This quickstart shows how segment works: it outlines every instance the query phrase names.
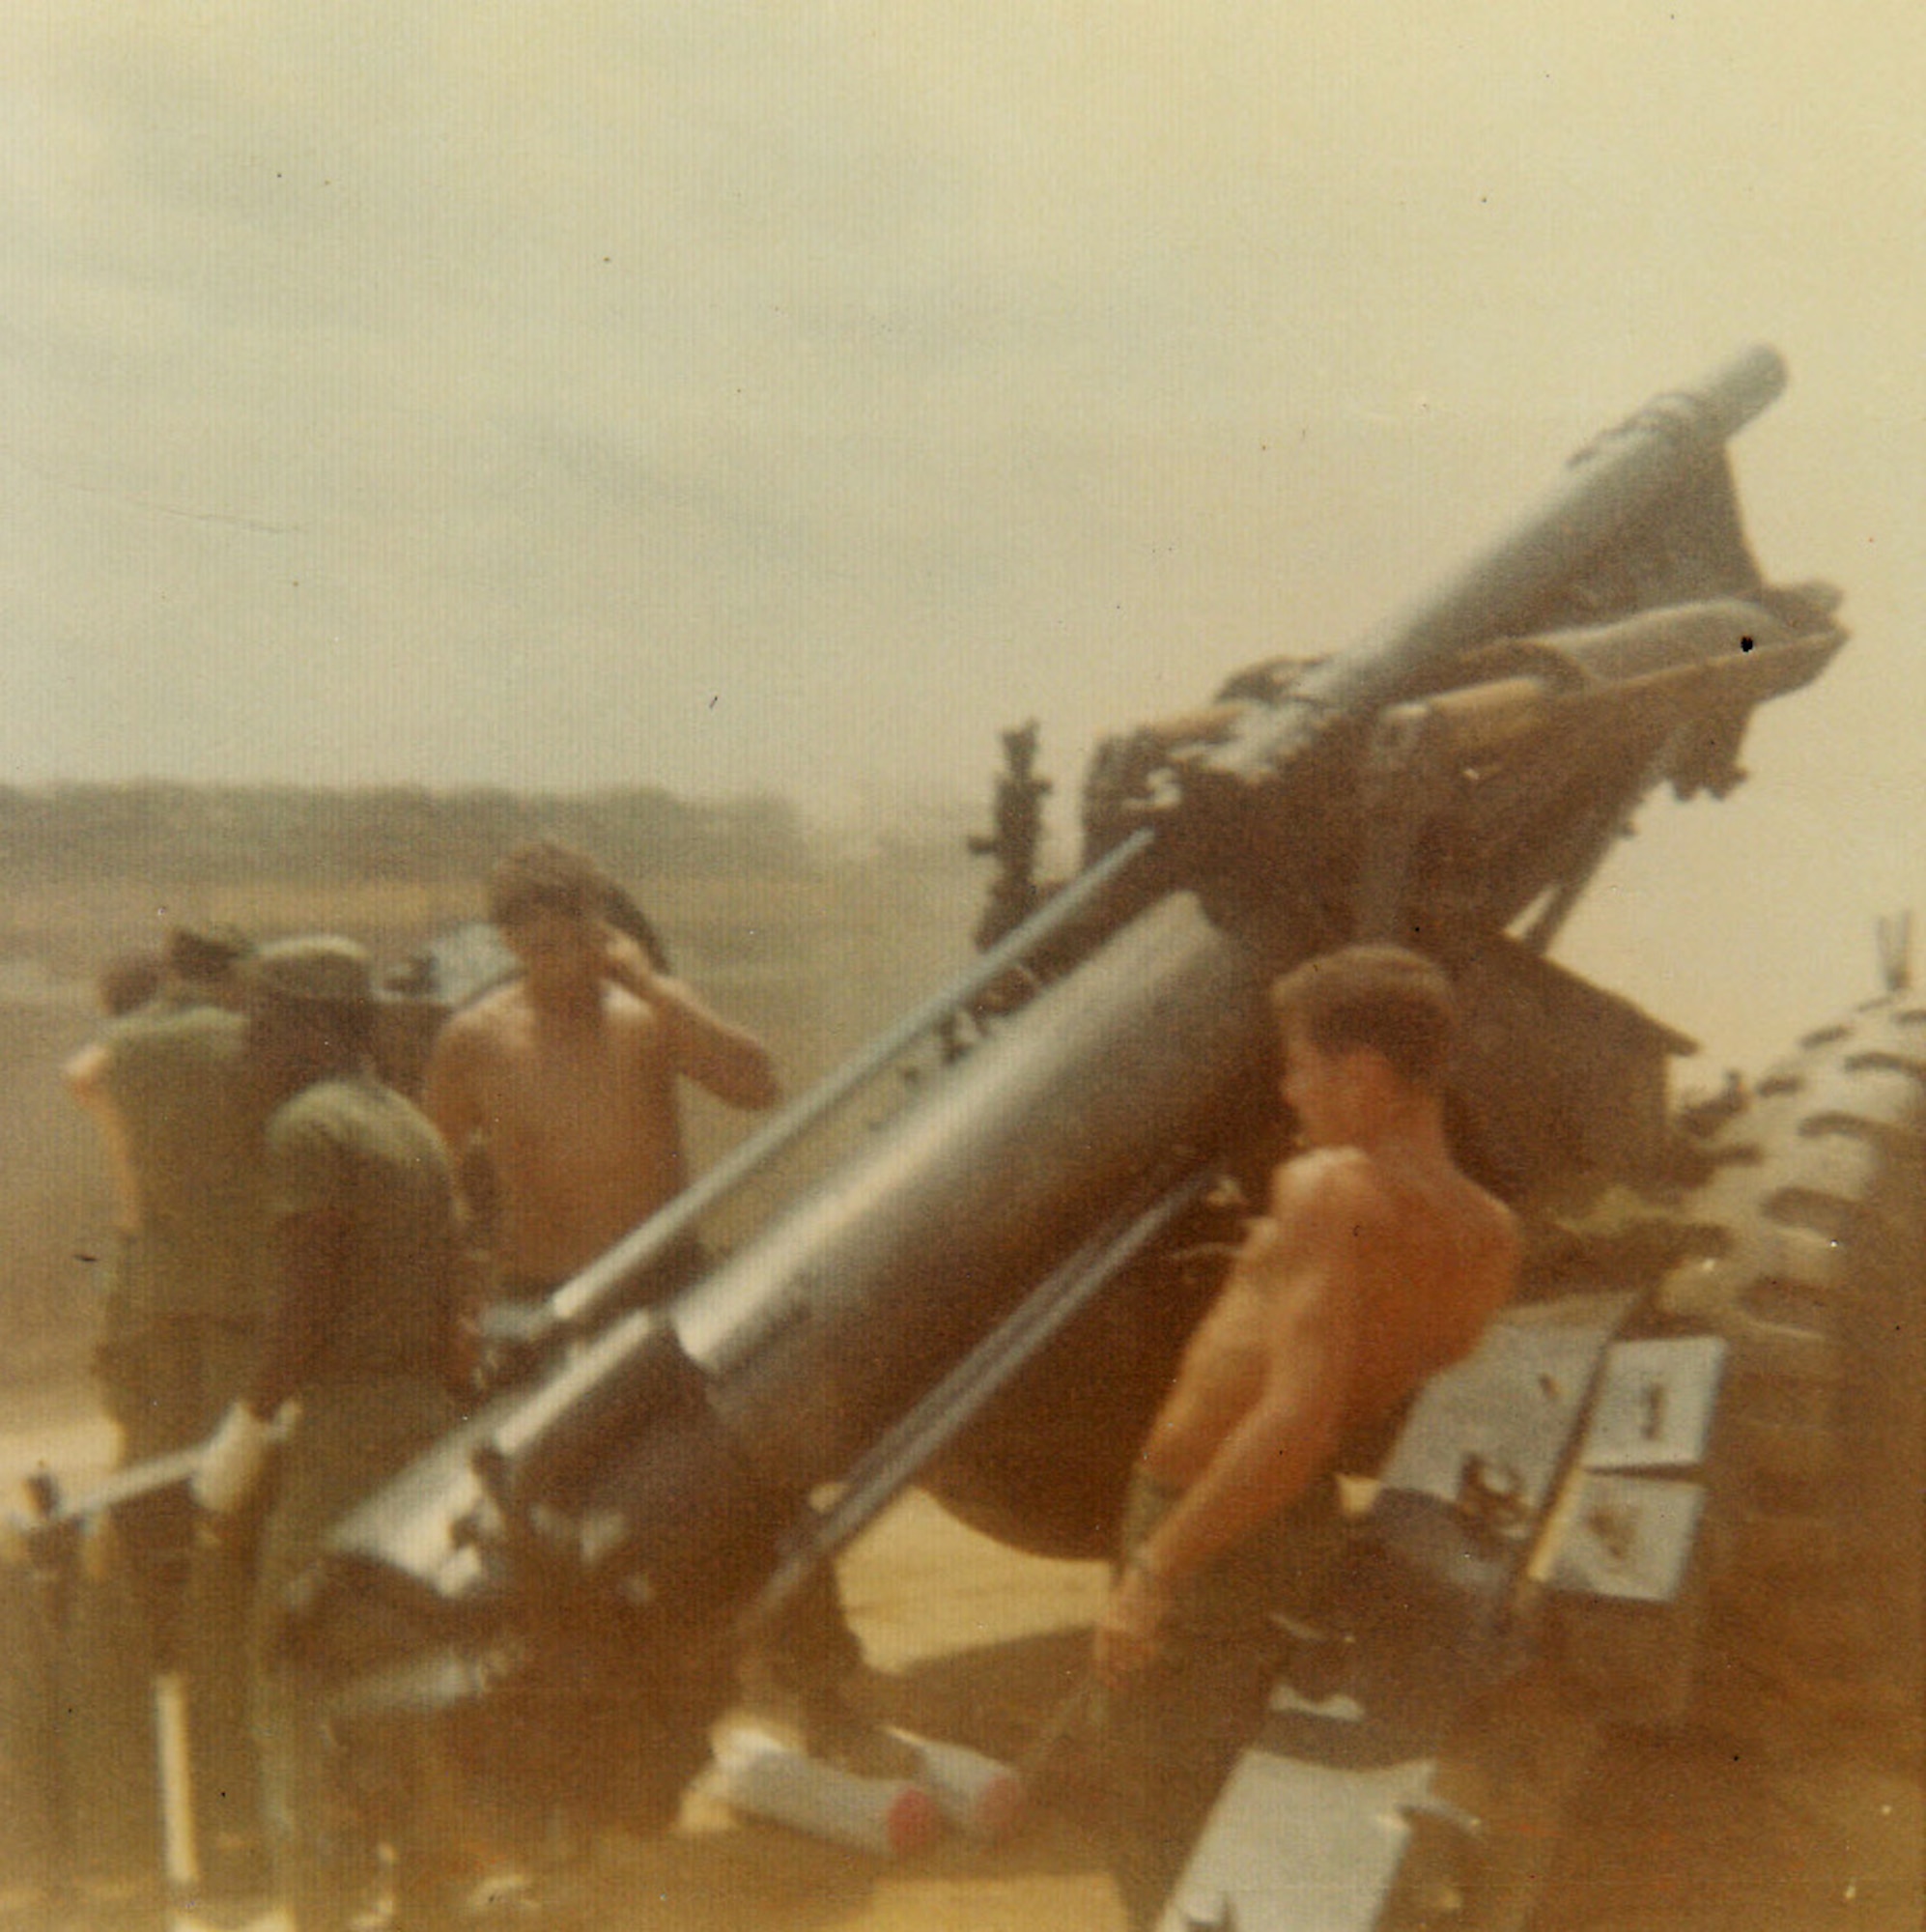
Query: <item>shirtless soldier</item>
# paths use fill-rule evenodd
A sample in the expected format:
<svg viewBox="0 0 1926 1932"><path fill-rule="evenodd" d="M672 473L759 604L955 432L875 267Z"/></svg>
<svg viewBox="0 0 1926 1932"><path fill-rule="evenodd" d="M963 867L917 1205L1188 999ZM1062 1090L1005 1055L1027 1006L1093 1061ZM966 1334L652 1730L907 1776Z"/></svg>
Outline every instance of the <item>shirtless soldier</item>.
<svg viewBox="0 0 1926 1932"><path fill-rule="evenodd" d="M1519 1244L1510 1211L1455 1167L1444 1133L1441 1089L1455 1017L1449 982L1430 962L1395 947L1357 945L1310 961L1276 982L1272 994L1284 1053L1283 1095L1294 1114L1303 1150L1273 1173L1268 1214L1254 1220L1218 1300L1195 1332L1138 1459L1122 1541L1124 1559L1094 1634L1094 1667L1106 1693L1106 1735L1115 1781L1118 1880L1136 1922L1152 1923L1225 1776L1260 1720L1277 1662L1269 1612L1311 1596L1338 1550L1337 1474L1374 1470L1413 1394L1436 1372L1466 1354L1514 1287Z"/></svg>
<svg viewBox="0 0 1926 1932"><path fill-rule="evenodd" d="M515 849L497 866L490 884L490 916L524 969L523 977L453 1016L431 1050L423 1100L458 1165L477 1138L487 1151L498 1198L497 1261L505 1298L539 1300L679 1193L687 1179L675 1082L685 1076L735 1107L764 1108L779 1097L771 1059L756 1038L714 1014L684 982L653 968L643 946L609 923L609 884L590 860L546 840ZM795 1702L806 1746L853 1769L897 1773L914 1765L914 1755L856 1713L842 1693L863 1664L860 1648L842 1614L833 1570L823 1568L774 1628L758 1663L784 1698ZM651 1298L662 1299L681 1285L695 1257L687 1250L659 1265Z"/></svg>
<svg viewBox="0 0 1926 1932"><path fill-rule="evenodd" d="M756 1038L714 1014L683 981L653 970L639 945L615 931L602 917L609 885L588 859L552 842L536 842L510 852L491 878L489 914L523 969L522 976L453 1017L436 1040L425 1075L424 1105L459 1165L478 1138L485 1148L500 1204L496 1255L504 1294L524 1301L544 1295L612 1246L675 1195L687 1179L675 1082L685 1076L731 1105L761 1110L780 1096L770 1058Z"/></svg>

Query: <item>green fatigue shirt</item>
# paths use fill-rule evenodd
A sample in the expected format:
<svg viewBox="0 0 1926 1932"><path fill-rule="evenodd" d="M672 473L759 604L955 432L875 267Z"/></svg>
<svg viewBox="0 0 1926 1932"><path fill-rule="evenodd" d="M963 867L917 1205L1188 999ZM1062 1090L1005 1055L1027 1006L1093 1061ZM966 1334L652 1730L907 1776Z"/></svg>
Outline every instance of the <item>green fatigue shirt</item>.
<svg viewBox="0 0 1926 1932"><path fill-rule="evenodd" d="M450 1168L439 1136L420 1111L367 1071L323 1078L284 1103L268 1122L266 1154L268 1213L272 1227L311 1214L324 1215L335 1232L326 1307L292 1307L283 1293L270 1316L262 1375L283 1387L256 1385L257 1406L264 1413L289 1394L305 1394L317 1385L415 1379L440 1386L449 1375L461 1272L461 1246Z"/></svg>
<svg viewBox="0 0 1926 1932"><path fill-rule="evenodd" d="M357 1605L329 1639L328 1656L291 1656L282 1641L289 1591L321 1548L329 1526L451 1428L457 1411L445 1389L459 1311L461 1249L450 1167L436 1130L412 1105L366 1071L324 1077L285 1102L268 1122L265 1155L269 1218L279 1247L289 1224L311 1219L321 1264L277 1286L248 1401L264 1416L297 1396L300 1413L286 1447L262 1544L250 1643L264 1797L279 1884L297 1904L326 1885L338 1810L323 1712L330 1680L396 1662L412 1636L376 1595Z"/></svg>
<svg viewBox="0 0 1926 1932"><path fill-rule="evenodd" d="M263 1224L259 1192L260 1110L249 1102L241 1060L244 1020L216 1006L157 1004L115 1022L101 1037L106 1048L105 1092L124 1122L140 1199L140 1229L129 1249L121 1321L134 1334L156 1322L198 1319L241 1327L253 1326L261 1314Z"/></svg>

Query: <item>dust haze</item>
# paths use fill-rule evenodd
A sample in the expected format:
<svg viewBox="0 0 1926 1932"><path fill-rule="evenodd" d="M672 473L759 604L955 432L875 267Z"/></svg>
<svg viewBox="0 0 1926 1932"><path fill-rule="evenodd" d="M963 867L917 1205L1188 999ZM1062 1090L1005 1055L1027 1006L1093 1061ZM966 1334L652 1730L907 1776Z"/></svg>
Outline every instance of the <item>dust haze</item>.
<svg viewBox="0 0 1926 1932"><path fill-rule="evenodd" d="M1734 450L1753 540L1770 576L1837 582L1855 641L1821 686L1755 725L1746 794L1647 820L1561 949L1707 1042L1708 1079L1873 989L1872 921L1920 897L1926 798L1921 767L1926 272L1926 14L1895 0L1832 14L1799 0L1588 4L950 4L303 5L17 0L0 27L0 510L12 533L1 589L0 776L14 782L129 777L564 787L646 781L701 798L772 791L859 827L982 791L1002 725L1039 717L1061 826L1094 735L1191 702L1254 656L1344 642L1506 522L1574 447L1645 399L1764 339L1787 355L1793 387Z"/></svg>

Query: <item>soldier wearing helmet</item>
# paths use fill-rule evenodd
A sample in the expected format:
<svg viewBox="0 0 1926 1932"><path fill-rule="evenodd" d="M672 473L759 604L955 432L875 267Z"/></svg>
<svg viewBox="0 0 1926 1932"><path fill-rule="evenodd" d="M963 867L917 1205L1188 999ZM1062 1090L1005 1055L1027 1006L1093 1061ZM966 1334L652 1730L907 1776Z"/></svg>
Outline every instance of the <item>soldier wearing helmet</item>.
<svg viewBox="0 0 1926 1932"><path fill-rule="evenodd" d="M323 935L266 946L249 968L245 1055L273 1108L266 1125L264 1160L270 1297L259 1367L210 1444L194 1485L196 1499L218 1518L238 1509L262 1478L276 1416L293 1415L263 1542L251 1650L266 1802L278 1882L301 1932L346 1923L364 1899L378 1837L399 1854L398 1881L418 1890L439 1885L448 1777L419 1740L387 1784L408 1795L392 1815L345 1830L329 1771L317 1672L281 1643L288 1588L313 1558L328 1526L446 1432L458 1413L449 1389L456 1354L463 1272L453 1182L439 1136L413 1105L379 1081L372 1067L375 1011L369 957L354 941ZM359 1666L391 1654L394 1640L373 1605L350 1637Z"/></svg>

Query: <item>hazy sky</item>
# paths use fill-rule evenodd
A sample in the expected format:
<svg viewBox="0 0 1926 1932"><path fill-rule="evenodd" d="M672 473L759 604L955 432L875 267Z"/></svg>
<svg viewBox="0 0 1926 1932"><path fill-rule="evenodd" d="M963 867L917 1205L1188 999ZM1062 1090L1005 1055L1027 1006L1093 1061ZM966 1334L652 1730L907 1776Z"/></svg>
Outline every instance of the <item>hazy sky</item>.
<svg viewBox="0 0 1926 1932"><path fill-rule="evenodd" d="M1757 339L1785 352L1792 389L1735 447L1753 539L1770 575L1838 582L1855 640L1820 689L1761 718L1746 796L1649 822L1573 934L1571 952L1736 1054L1871 989L1871 918L1926 896L1926 11L1914 0L881 0L522 5L393 0L11 0L0 15L1 779L168 777L568 786L641 781L702 796L778 790L838 812L986 788L1000 726L1037 715L1063 819L1092 734L1203 697L1231 667L1276 649L1341 644L1506 521L1592 433Z"/></svg>

